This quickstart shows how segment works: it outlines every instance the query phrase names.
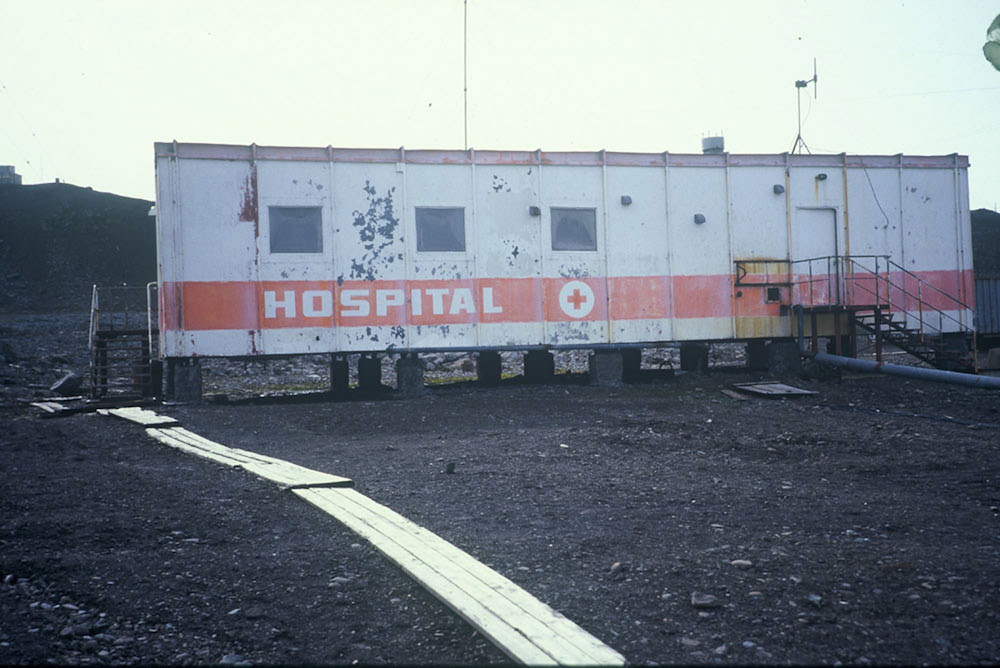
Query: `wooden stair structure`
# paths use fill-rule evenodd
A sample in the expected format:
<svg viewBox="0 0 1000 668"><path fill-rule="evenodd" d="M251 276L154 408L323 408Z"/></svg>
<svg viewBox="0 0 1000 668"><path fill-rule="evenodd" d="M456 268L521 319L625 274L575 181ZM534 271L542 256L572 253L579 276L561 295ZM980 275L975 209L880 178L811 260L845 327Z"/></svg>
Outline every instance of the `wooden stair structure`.
<svg viewBox="0 0 1000 668"><path fill-rule="evenodd" d="M158 326L156 284L151 283L146 286L93 286L89 337L90 357L90 399L95 399L161 396L162 366L158 359Z"/></svg>

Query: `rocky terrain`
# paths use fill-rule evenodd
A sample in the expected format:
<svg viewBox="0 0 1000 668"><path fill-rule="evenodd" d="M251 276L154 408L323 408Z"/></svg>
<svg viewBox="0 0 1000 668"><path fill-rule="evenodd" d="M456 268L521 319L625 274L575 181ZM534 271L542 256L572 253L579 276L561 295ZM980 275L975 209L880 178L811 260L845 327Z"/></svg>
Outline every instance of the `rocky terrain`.
<svg viewBox="0 0 1000 668"><path fill-rule="evenodd" d="M719 347L710 373L674 375L651 365L645 382L613 390L588 386L582 373L561 374L551 386L527 386L516 376L489 390L453 378L470 372L462 359L440 360L439 381L418 399L331 398L317 393L257 399L245 387L304 392L325 382L325 360L272 362L217 370L205 405L160 407L203 436L355 479L360 490L472 553L638 663L996 663L1000 658L998 434L1000 415L995 392L878 376L784 379L818 394L796 399L731 398L720 391L763 376L734 366L739 352ZM45 420L19 398L47 394L43 383L84 356L86 316L21 315L0 317L0 334L15 341L16 364L0 362L5 398L0 406L4 491L0 498L0 663L480 663L504 661L499 651L347 529L272 484L171 450L146 437L139 427L92 414ZM563 355L559 365L572 369L574 355Z"/></svg>

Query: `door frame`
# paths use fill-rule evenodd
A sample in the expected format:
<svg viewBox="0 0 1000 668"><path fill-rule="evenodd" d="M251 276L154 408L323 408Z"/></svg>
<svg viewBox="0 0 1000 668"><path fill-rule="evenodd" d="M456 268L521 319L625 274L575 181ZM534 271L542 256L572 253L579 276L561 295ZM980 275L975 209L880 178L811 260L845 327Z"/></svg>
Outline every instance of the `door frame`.
<svg viewBox="0 0 1000 668"><path fill-rule="evenodd" d="M838 208L833 206L796 206L795 210L820 211L829 211L833 213L833 239L834 243L833 248L835 283L836 290L835 295L836 303L840 305L842 296L841 291L840 259L839 250ZM796 261L791 252L795 238L790 234L789 243L789 263ZM793 234L795 228L793 224L792 229Z"/></svg>

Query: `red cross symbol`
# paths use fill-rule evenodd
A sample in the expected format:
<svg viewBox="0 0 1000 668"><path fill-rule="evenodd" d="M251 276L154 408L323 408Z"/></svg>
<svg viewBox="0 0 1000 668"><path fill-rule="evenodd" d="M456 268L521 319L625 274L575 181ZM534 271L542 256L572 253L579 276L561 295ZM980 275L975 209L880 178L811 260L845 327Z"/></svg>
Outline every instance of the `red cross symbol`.
<svg viewBox="0 0 1000 668"><path fill-rule="evenodd" d="M590 314L596 304L595 296L591 287L582 281L574 280L563 284L559 294L559 306L564 313L574 319L583 318Z"/></svg>
<svg viewBox="0 0 1000 668"><path fill-rule="evenodd" d="M567 301L571 303L575 309L580 309L581 305L588 301L588 297L582 294L580 290L577 287L567 299Z"/></svg>

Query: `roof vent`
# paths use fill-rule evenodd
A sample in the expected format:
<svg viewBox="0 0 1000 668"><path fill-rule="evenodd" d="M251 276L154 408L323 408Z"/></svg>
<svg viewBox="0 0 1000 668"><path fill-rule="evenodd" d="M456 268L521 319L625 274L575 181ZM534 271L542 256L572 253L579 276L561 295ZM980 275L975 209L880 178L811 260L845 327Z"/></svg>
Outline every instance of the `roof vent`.
<svg viewBox="0 0 1000 668"><path fill-rule="evenodd" d="M701 139L702 147L703 154L721 154L725 152L724 141L724 136L708 136Z"/></svg>

